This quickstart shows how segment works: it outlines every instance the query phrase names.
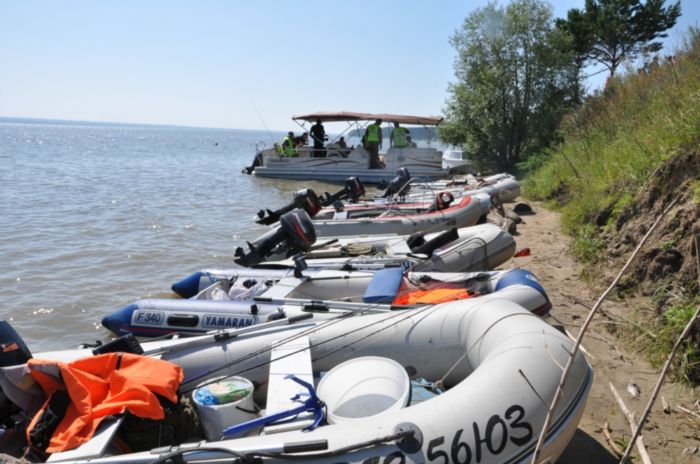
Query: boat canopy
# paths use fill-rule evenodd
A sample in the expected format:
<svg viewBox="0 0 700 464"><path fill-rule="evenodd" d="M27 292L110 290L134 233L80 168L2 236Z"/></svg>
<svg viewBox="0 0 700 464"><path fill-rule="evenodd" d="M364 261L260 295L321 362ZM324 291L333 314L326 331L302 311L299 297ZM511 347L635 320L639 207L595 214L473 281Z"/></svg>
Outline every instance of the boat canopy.
<svg viewBox="0 0 700 464"><path fill-rule="evenodd" d="M300 115L295 115L291 118L296 121L301 120L311 122L318 120L325 122L352 121L366 121L380 119L386 122L397 122L405 124L412 124L428 126L437 126L444 118L438 117L427 116L429 117L407 115L385 114L360 113L352 112L317 112L315 113Z"/></svg>

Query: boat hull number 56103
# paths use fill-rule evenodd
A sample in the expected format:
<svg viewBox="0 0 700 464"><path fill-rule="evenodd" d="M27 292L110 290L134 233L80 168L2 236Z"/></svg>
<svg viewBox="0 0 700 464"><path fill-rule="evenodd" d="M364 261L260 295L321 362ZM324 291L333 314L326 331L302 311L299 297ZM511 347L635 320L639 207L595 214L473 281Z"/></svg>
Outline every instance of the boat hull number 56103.
<svg viewBox="0 0 700 464"><path fill-rule="evenodd" d="M491 416L485 424L480 425L475 422L472 423L471 432L461 428L451 437L438 436L429 440L426 452L426 462L444 464L454 463L463 464L481 463L485 456L497 456L505 450L509 441L519 447L529 442L533 436L533 428L528 422L524 421L525 411L523 407L517 404L509 407L503 416L496 414ZM406 464L406 456L400 450L385 456L378 456L369 458L363 461L363 464Z"/></svg>

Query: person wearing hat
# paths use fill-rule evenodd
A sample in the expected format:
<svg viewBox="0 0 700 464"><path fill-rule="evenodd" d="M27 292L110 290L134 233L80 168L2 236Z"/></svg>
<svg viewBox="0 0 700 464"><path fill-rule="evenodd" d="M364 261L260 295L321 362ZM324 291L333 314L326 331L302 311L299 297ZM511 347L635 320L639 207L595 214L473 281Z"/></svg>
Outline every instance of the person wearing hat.
<svg viewBox="0 0 700 464"><path fill-rule="evenodd" d="M292 157L296 157L297 155L294 140L294 134L291 130L284 139L282 143L283 156Z"/></svg>
<svg viewBox="0 0 700 464"><path fill-rule="evenodd" d="M382 142L381 119L377 119L375 122L367 126L364 137L367 149L369 153L368 168L371 169L378 169L382 167L379 157L379 149L381 148Z"/></svg>

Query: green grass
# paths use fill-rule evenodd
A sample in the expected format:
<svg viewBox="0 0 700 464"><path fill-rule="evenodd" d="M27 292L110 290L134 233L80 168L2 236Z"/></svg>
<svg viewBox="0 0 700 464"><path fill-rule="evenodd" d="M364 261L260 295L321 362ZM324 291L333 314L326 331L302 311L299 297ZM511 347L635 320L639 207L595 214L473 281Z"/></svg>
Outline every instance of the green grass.
<svg viewBox="0 0 700 464"><path fill-rule="evenodd" d="M562 125L563 142L521 167L530 171L524 183L524 194L527 198L547 201L561 211L564 228L576 238L581 235L581 256L595 259L596 244L589 226L603 211L610 211L608 223L613 222L634 200L637 193L661 163L687 149L696 149L700 142L700 32L691 28L687 49L677 54L674 62L665 62L652 68L649 73L631 74L616 78L608 90L591 98L579 109L566 117ZM700 202L700 180L696 183L695 196Z"/></svg>
<svg viewBox="0 0 700 464"><path fill-rule="evenodd" d="M656 338L650 339L645 343L640 345L652 364L658 367L662 366L666 360L671 349L685 327L693 316L700 301L696 299L676 303L665 310L662 317L651 330L656 334ZM685 383L696 383L700 381L700 352L698 348L698 341L691 336L683 341L672 363L672 371L675 375L676 380Z"/></svg>
<svg viewBox="0 0 700 464"><path fill-rule="evenodd" d="M616 234L604 234L631 212L639 194L663 163L676 155L691 154L699 157L700 135L700 29L691 27L685 48L676 54L675 59L651 67L648 73L630 72L622 77L617 77L606 91L589 98L583 106L565 117L560 130L563 141L520 166L527 174L522 188L525 198L543 201L561 212L563 229L573 237L573 254L586 265L583 276L591 275L598 265L605 265L606 237ZM639 324L658 335L654 338L630 326L628 333L635 341L635 346L646 354L653 363L661 365L700 301L669 296L670 292L659 289L664 295L658 307L665 308L662 316L638 313ZM700 382L700 328L696 328L689 340L685 341L673 364L677 379L693 383ZM690 185L693 204L700 204L700 179L694 179ZM660 244L661 249L674 248L682 237L673 235ZM673 192L678 186L660 182L656 188L664 190L661 194Z"/></svg>

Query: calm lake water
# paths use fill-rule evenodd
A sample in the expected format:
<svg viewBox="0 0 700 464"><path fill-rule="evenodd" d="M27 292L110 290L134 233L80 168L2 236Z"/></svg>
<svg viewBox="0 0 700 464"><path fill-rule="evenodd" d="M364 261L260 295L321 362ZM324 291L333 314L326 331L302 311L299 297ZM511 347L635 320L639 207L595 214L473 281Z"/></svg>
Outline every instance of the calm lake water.
<svg viewBox="0 0 700 464"><path fill-rule="evenodd" d="M269 146L283 135L252 131L179 128L174 127L35 122L0 120L0 261L5 268L0 277L1 318L10 321L34 351L70 347L110 336L100 323L102 317L138 298L170 295L170 284L200 268L230 266L234 248L268 230L253 223L252 216L262 207L276 208L290 201L292 192L310 186L319 193L339 188L328 184L270 180L243 175L240 169L252 161L256 142L263 141Z"/></svg>

